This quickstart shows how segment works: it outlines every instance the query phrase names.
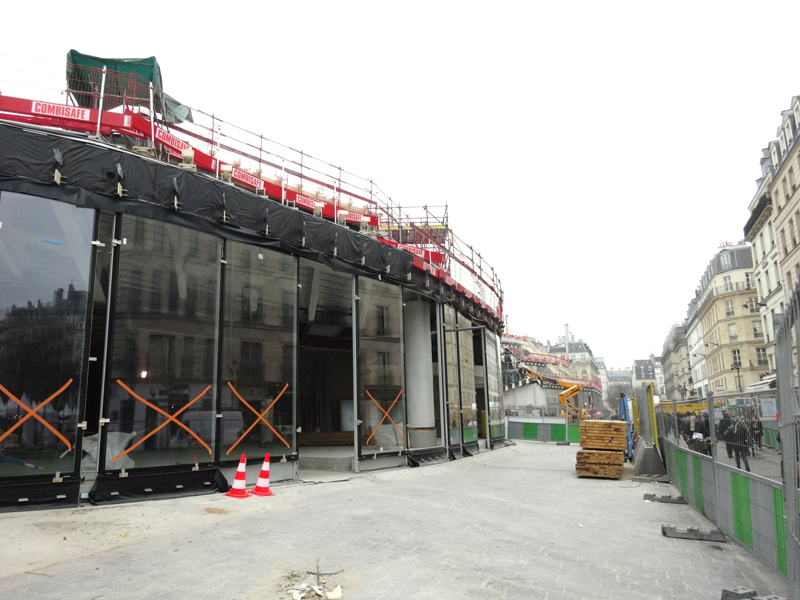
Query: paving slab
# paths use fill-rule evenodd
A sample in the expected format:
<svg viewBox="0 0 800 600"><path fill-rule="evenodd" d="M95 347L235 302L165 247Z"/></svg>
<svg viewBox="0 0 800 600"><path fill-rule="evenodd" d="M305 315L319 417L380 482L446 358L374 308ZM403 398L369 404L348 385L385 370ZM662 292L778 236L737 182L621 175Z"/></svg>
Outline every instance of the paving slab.
<svg viewBox="0 0 800 600"><path fill-rule="evenodd" d="M679 494L670 484L631 481L630 464L621 480L584 479L574 476L576 447L520 440L516 445L450 463L346 477L318 477L316 484L273 485L274 497L237 500L218 495L111 506L0 514L3 536L0 552L0 596L5 600L113 598L126 600L168 598L263 600L292 598L287 590L295 584L316 582L306 571L343 572L327 577L327 589L342 585L343 600L477 598L485 599L688 600L720 597L722 589L739 585L758 590L758 594L786 596L786 584L737 543L722 544L663 537L660 524L675 523L707 530L714 526L690 506L644 502L642 493Z"/></svg>

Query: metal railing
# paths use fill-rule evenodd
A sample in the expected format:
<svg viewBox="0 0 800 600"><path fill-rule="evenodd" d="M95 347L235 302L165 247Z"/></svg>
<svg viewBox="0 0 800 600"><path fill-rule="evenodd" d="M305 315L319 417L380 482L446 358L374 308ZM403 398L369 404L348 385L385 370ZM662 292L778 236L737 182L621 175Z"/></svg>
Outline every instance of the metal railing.
<svg viewBox="0 0 800 600"><path fill-rule="evenodd" d="M181 105L191 113L190 119L176 117L164 92L137 73L122 75L93 67L73 66L66 90L56 76L58 63L39 62L30 64L30 69L0 67L0 93L52 102L78 104L115 112L128 112L140 115L192 147L253 176L316 201L335 205L337 215L340 210L378 217L377 234L385 239L437 253L443 257L442 263L425 262L424 268L442 273L469 291L501 318L503 314L503 291L498 273L473 246L459 237L449 225L447 205L428 205L404 207L383 190L375 181L296 148L227 121L216 115L188 105ZM16 55L9 63L22 64ZM163 153L162 159L169 160L169 153Z"/></svg>

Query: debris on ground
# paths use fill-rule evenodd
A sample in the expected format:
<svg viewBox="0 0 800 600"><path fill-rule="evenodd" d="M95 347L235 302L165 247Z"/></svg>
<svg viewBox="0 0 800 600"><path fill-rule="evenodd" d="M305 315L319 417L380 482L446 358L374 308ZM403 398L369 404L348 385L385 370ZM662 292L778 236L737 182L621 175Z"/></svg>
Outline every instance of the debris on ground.
<svg viewBox="0 0 800 600"><path fill-rule="evenodd" d="M332 592L328 592L327 595L327 599L330 600L340 600L342 597L342 591L341 586L336 586L336 587Z"/></svg>
<svg viewBox="0 0 800 600"><path fill-rule="evenodd" d="M342 598L342 587L334 576L343 573L344 569L329 573L321 573L318 562L315 570L305 572L290 570L284 575L282 583L278 589L287 596L280 595L280 598L290 598L294 600L311 600L315 598L334 600ZM315 576L317 584L303 582L304 578L307 582L309 575Z"/></svg>

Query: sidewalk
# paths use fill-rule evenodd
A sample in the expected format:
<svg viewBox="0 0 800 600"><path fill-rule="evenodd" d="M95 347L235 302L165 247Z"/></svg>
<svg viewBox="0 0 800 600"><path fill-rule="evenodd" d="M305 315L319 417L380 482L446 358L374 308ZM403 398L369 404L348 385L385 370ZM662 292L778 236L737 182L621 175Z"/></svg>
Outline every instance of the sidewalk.
<svg viewBox="0 0 800 600"><path fill-rule="evenodd" d="M777 450L763 446L761 449L755 448L756 455L754 456L748 452L747 460L752 473L780 482L782 481L781 462L781 453ZM715 460L720 463L736 468L736 459L727 457L725 443L719 440L716 445L717 449ZM686 448L687 446L683 439L678 439L679 447ZM742 459L740 469L745 470L744 462ZM675 437L673 436L668 439L675 441Z"/></svg>
<svg viewBox="0 0 800 600"><path fill-rule="evenodd" d="M786 584L734 542L708 543L662 537L661 523L709 529L713 526L690 506L643 502L643 493L678 495L671 485L632 482L628 468L622 480L577 479L574 474L576 446L520 441L515 446L442 465L354 476L348 481L319 484L292 484L273 487L275 497L237 500L218 495L108 507L0 514L4 541L0 548L0 597L6 600L62 599L66 600L289 599L288 586L316 580L305 571L343 572L326 577L328 591L337 583L343 587L343 600L512 599L585 600L690 600L720 597L722 588L742 585L755 588L761 595L786 595Z"/></svg>

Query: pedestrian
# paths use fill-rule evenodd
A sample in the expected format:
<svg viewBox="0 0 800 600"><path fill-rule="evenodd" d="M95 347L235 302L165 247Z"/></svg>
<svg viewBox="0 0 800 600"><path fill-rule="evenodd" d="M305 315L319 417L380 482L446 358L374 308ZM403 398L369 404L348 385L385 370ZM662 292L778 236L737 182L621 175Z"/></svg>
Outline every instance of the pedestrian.
<svg viewBox="0 0 800 600"><path fill-rule="evenodd" d="M680 432L687 446L690 450L694 450L694 444L693 433L694 433L693 415L691 412L687 411L681 420L680 427Z"/></svg>
<svg viewBox="0 0 800 600"><path fill-rule="evenodd" d="M736 464L737 468L741 469L741 459L743 458L746 471L750 471L749 463L747 457L748 453L748 449L752 442L748 425L741 419L737 419L734 425L733 442L733 446Z"/></svg>
<svg viewBox="0 0 800 600"><path fill-rule="evenodd" d="M725 442L726 453L729 459L733 459L733 454L732 435L733 433L731 417L729 411L723 411L723 415L719 422L717 432L717 439Z"/></svg>
<svg viewBox="0 0 800 600"><path fill-rule="evenodd" d="M754 445L757 445L759 450L762 450L763 424L757 416L752 416L752 427L753 433Z"/></svg>

